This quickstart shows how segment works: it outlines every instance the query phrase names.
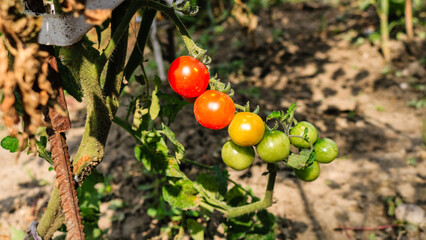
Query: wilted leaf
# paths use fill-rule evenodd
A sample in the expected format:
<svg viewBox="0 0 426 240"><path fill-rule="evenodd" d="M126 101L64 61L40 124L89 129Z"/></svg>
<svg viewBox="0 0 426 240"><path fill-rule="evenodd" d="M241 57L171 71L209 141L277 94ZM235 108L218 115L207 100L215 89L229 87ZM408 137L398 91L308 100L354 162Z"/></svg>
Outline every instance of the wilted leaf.
<svg viewBox="0 0 426 240"><path fill-rule="evenodd" d="M193 208L198 206L201 202L201 198L196 190L193 185L192 181L180 179L176 183L172 184L165 185L163 188L163 194L164 200L168 202L171 206L179 208L184 210Z"/></svg>
<svg viewBox="0 0 426 240"><path fill-rule="evenodd" d="M47 137L43 136L41 136L39 142L37 139L36 141L37 147L37 151L40 157L44 159L52 165L53 165L53 161L51 157L51 153L46 149L47 141Z"/></svg>
<svg viewBox="0 0 426 240"><path fill-rule="evenodd" d="M234 186L226 193L225 198L227 204L233 207L245 205L247 203L248 197L243 190L236 186Z"/></svg>
<svg viewBox="0 0 426 240"><path fill-rule="evenodd" d="M219 192L220 187L221 189L220 183L218 180L217 176L213 175L210 173L202 173L197 176L195 183L201 185L201 189L211 198L222 200L224 197Z"/></svg>
<svg viewBox="0 0 426 240"><path fill-rule="evenodd" d="M150 116L152 120L155 120L157 117L160 111L159 97L158 99L157 95L157 91L153 89L151 99L151 104L149 110Z"/></svg>
<svg viewBox="0 0 426 240"><path fill-rule="evenodd" d="M169 158L168 161L168 166L166 170L166 176L171 177L181 178L185 177L185 174L179 169L179 165L177 163L175 159Z"/></svg>
<svg viewBox="0 0 426 240"><path fill-rule="evenodd" d="M183 158L185 153L185 149L183 145L177 140L175 135L173 131L168 127L166 125L162 124L163 131L164 135L168 138L173 145L175 149L175 154L178 161L179 159L179 161Z"/></svg>
<svg viewBox="0 0 426 240"><path fill-rule="evenodd" d="M202 224L191 218L190 218L188 219L187 220L187 228L192 239L197 240L204 240L204 228Z"/></svg>
<svg viewBox="0 0 426 240"><path fill-rule="evenodd" d="M289 166L293 168L300 169L307 165L307 163L310 158L310 150L304 149L299 154L291 153L291 154L288 159L287 164Z"/></svg>

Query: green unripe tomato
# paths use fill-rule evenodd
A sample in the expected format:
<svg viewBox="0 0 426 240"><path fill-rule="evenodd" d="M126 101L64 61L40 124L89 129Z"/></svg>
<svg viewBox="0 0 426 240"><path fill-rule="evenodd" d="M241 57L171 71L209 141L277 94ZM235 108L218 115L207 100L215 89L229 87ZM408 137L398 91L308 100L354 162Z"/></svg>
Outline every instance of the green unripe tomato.
<svg viewBox="0 0 426 240"><path fill-rule="evenodd" d="M223 160L226 165L236 170L243 170L249 167L252 163L254 159L255 155L255 153L253 147L245 147L239 146L233 142L232 141L228 141L223 145L222 149L221 154Z"/></svg>
<svg viewBox="0 0 426 240"><path fill-rule="evenodd" d="M333 161L338 155L338 148L336 144L332 139L327 138L324 138L317 140L315 144L316 160L320 163L329 163Z"/></svg>
<svg viewBox="0 0 426 240"><path fill-rule="evenodd" d="M318 135L317 128L316 130L315 126L310 123L305 121L302 121L298 123L290 130L290 135L294 135L303 137L305 129L308 129L307 136L308 139L310 143L314 144L317 139ZM291 144L298 148L305 149L310 148L310 144L304 139L297 137L290 137L290 140Z"/></svg>
<svg viewBox="0 0 426 240"><path fill-rule="evenodd" d="M256 145L257 152L262 160L269 163L273 163L277 162L282 161L287 158L290 152L290 141L287 135L280 131L276 130L266 131L261 141Z"/></svg>
<svg viewBox="0 0 426 240"><path fill-rule="evenodd" d="M310 182L315 180L319 177L320 173L320 168L318 162L314 161L311 165L305 168L301 169L295 169L295 175L300 179L304 181Z"/></svg>

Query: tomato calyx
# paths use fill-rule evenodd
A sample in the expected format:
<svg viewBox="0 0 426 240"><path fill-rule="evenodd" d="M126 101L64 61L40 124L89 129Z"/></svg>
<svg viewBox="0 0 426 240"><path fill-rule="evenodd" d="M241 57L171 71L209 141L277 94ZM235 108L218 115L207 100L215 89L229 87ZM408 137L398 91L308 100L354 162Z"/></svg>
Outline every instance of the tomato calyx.
<svg viewBox="0 0 426 240"><path fill-rule="evenodd" d="M226 84L220 81L221 80L217 77L217 73L215 76L209 79L209 84L210 90L215 90L227 94L231 97L233 97L235 92L234 91L231 87L231 85L229 82Z"/></svg>

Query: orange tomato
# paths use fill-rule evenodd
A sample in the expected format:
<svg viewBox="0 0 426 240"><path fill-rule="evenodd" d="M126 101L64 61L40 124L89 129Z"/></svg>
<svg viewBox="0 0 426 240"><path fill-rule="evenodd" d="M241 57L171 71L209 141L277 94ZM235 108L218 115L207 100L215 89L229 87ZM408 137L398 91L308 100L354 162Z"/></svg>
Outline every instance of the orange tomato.
<svg viewBox="0 0 426 240"><path fill-rule="evenodd" d="M265 132L265 128L263 120L256 114L249 112L238 112L234 117L228 128L228 133L232 141L236 144L240 146L251 146L255 145L260 142Z"/></svg>

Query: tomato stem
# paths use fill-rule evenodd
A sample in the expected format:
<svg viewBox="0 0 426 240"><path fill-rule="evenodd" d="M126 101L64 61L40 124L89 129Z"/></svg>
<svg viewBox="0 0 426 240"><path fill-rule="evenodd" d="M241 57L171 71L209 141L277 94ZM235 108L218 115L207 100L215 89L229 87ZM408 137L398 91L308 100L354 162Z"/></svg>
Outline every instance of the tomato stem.
<svg viewBox="0 0 426 240"><path fill-rule="evenodd" d="M263 199L260 201L252 203L247 205L236 207L231 208L224 214L228 217L231 218L236 217L252 212L262 209L270 207L272 203L273 192L275 184L277 169L278 169L277 164L273 163L268 163L267 168L269 172L268 181L265 194Z"/></svg>

